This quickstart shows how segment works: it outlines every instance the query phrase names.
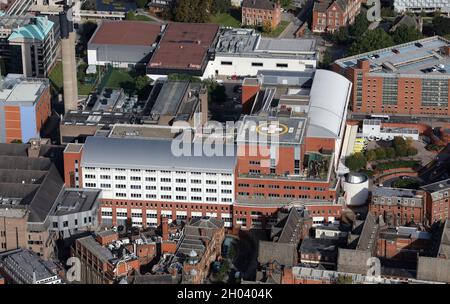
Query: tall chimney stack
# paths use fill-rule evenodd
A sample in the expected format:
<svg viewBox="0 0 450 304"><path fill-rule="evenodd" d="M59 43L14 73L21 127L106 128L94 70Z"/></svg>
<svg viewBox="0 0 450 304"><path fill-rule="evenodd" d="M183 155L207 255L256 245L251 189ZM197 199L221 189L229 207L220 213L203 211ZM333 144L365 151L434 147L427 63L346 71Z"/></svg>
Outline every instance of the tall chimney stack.
<svg viewBox="0 0 450 304"><path fill-rule="evenodd" d="M75 34L73 26L73 14L71 8L71 0L67 0L64 6L64 10L59 13L62 58L63 72L63 92L65 113L72 110L77 110L78 96L77 75L75 53L76 34Z"/></svg>

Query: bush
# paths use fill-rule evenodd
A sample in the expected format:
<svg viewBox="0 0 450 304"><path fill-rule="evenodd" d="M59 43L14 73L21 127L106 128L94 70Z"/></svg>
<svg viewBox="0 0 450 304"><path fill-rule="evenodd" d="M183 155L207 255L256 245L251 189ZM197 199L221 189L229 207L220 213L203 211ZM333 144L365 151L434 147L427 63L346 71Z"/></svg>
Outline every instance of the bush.
<svg viewBox="0 0 450 304"><path fill-rule="evenodd" d="M420 183L417 180L413 179L407 178L405 179L399 179L392 183L392 187L396 188L413 189L417 189L420 187Z"/></svg>
<svg viewBox="0 0 450 304"><path fill-rule="evenodd" d="M391 169L402 168L413 168L419 165L419 161L413 160L400 160L398 161L393 161L389 162L379 163L375 165L375 168L378 172L387 170Z"/></svg>
<svg viewBox="0 0 450 304"><path fill-rule="evenodd" d="M377 148L376 150L375 148L375 153L378 160L383 159L387 158L386 157L386 152L384 148Z"/></svg>

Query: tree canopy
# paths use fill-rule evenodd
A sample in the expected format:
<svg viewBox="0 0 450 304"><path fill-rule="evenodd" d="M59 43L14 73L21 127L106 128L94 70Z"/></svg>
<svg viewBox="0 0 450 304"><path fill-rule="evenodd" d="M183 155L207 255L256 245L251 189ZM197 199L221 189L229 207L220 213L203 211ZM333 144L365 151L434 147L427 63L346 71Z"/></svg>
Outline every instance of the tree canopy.
<svg viewBox="0 0 450 304"><path fill-rule="evenodd" d="M450 34L450 18L448 18L441 16L437 16L432 19L433 27L433 28L436 35L444 36Z"/></svg>
<svg viewBox="0 0 450 304"><path fill-rule="evenodd" d="M350 53L353 55L367 52L392 46L395 44L393 38L382 29L378 28L373 30L368 30L353 43L350 48Z"/></svg>
<svg viewBox="0 0 450 304"><path fill-rule="evenodd" d="M414 27L412 27L405 25L400 25L393 33L392 37L395 43L398 44L406 43L412 41L420 39L423 37L421 32Z"/></svg>

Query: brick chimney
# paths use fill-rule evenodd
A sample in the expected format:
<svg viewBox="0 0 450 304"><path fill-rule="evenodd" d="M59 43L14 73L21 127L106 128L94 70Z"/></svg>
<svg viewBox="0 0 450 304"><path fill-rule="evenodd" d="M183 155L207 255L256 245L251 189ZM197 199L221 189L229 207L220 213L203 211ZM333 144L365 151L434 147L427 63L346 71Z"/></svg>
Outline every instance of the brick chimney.
<svg viewBox="0 0 450 304"><path fill-rule="evenodd" d="M168 241L169 239L169 227L168 218L163 216L161 219L161 223L162 239L164 241Z"/></svg>
<svg viewBox="0 0 450 304"><path fill-rule="evenodd" d="M360 59L357 61L357 65L359 69L368 70L369 70L370 66L370 62L368 60L364 59Z"/></svg>

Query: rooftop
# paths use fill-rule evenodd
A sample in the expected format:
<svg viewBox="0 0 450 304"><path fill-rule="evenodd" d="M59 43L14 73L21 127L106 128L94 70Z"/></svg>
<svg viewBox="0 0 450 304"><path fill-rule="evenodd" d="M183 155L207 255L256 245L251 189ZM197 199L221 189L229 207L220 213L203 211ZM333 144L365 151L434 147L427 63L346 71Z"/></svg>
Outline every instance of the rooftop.
<svg viewBox="0 0 450 304"><path fill-rule="evenodd" d="M0 206L14 208L26 208L31 211L27 222L44 222L51 210L55 201L63 186L63 182L59 173L51 159L44 156L52 148L46 145L41 148L40 153L43 157L33 158L26 156L26 149L30 145L20 144L2 144L0 148Z"/></svg>
<svg viewBox="0 0 450 304"><path fill-rule="evenodd" d="M446 219L443 229L442 235L438 252L438 257L449 259L450 259L450 220Z"/></svg>
<svg viewBox="0 0 450 304"><path fill-rule="evenodd" d="M169 23L148 65L149 69L192 70L201 70L207 59L207 52L213 45L220 27L215 24L181 23Z"/></svg>
<svg viewBox="0 0 450 304"><path fill-rule="evenodd" d="M444 53L443 48L450 46L450 41L440 36L435 36L387 48L361 54L337 60L335 63L344 68L355 67L358 60L365 60L369 61L371 73L379 75L395 74L418 75L424 75L441 76L447 79L450 73L450 56Z"/></svg>
<svg viewBox="0 0 450 304"><path fill-rule="evenodd" d="M44 79L34 78L25 78L21 75L9 74L1 81L0 86L0 104L3 103L23 105L33 104L39 100L39 98L45 89L49 87L48 80Z"/></svg>
<svg viewBox="0 0 450 304"><path fill-rule="evenodd" d="M175 128L171 126L155 125L148 125L126 124L117 124L113 126L111 131L108 137L115 138L128 138L151 139L169 139L174 138L181 133L180 132L178 127Z"/></svg>
<svg viewBox="0 0 450 304"><path fill-rule="evenodd" d="M266 143L273 142L284 144L299 144L302 142L306 127L307 119L302 117L273 117L251 116L244 116L242 128L239 130L238 143L259 143L264 144L264 140Z"/></svg>
<svg viewBox="0 0 450 304"><path fill-rule="evenodd" d="M104 20L100 24L93 35L89 42L91 44L99 44L122 45L132 46L135 45L150 46L157 42L157 38L161 32L161 25L157 23L138 21L108 21Z"/></svg>
<svg viewBox="0 0 450 304"><path fill-rule="evenodd" d="M275 7L275 3L269 0L243 0L241 5L242 7L258 9L269 10L273 10Z"/></svg>
<svg viewBox="0 0 450 304"><path fill-rule="evenodd" d="M3 31L9 31L10 33L8 40L11 41L22 38L29 39L33 39L43 41L51 30L53 28L54 22L50 21L47 17L28 15L18 16L6 15L2 15L0 21L0 29Z"/></svg>
<svg viewBox="0 0 450 304"><path fill-rule="evenodd" d="M372 196L396 197L403 198L423 198L423 194L419 191L410 189L397 188L383 187L374 187L372 190Z"/></svg>
<svg viewBox="0 0 450 304"><path fill-rule="evenodd" d="M114 168L118 167L142 169L155 169L159 168L163 169L192 170L200 171L204 170L222 172L233 173L236 160L235 152L233 156L206 156L203 150L198 151L202 145L196 145L189 143L184 144L187 149L192 152L192 156L186 155L176 155L184 151L172 151L173 144L176 148L180 144L174 143L170 140L163 140L159 139L153 140L125 138L115 138L95 137L88 137L84 146L84 150L81 162L84 167L110 167ZM199 152L198 156L194 156L194 152ZM234 153L234 147L231 148ZM228 149L225 145L224 149Z"/></svg>
<svg viewBox="0 0 450 304"><path fill-rule="evenodd" d="M239 28L225 28L221 30L215 50L219 56L237 56L262 57L281 57L279 58L291 57L313 59L317 52L316 41L313 39L289 39L267 38L263 37L253 29Z"/></svg>
<svg viewBox="0 0 450 304"><path fill-rule="evenodd" d="M430 184L421 187L421 189L422 189L428 192L433 193L445 190L449 190L450 188L450 179L445 179L447 180L444 180Z"/></svg>
<svg viewBox="0 0 450 304"><path fill-rule="evenodd" d="M90 189L64 189L59 195L56 200L56 204L55 209L52 214L53 215L59 216L91 210L96 202L100 194L100 190Z"/></svg>
<svg viewBox="0 0 450 304"><path fill-rule="evenodd" d="M30 285L33 281L33 273L35 276L36 281L38 281L52 277L57 276L56 270L58 269L54 263L50 261L44 261L34 253L28 250L24 249L15 250L3 253L0 254L0 261L4 261L6 268L8 264L12 264L14 268L19 267L21 273L21 277Z"/></svg>

